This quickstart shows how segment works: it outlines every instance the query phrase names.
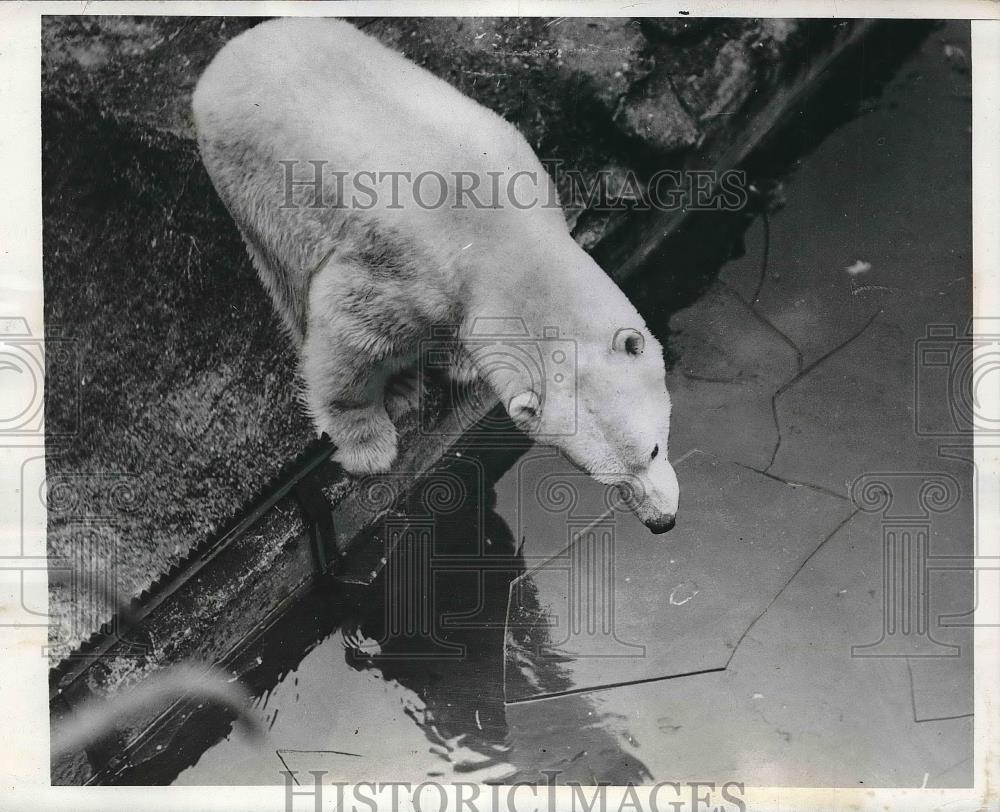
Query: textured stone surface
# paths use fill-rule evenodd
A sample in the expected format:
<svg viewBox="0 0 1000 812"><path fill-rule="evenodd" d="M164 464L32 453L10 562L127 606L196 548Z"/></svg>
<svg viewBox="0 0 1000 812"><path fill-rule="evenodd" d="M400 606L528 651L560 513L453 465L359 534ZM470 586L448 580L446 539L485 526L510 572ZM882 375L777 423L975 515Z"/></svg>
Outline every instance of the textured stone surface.
<svg viewBox="0 0 1000 812"><path fill-rule="evenodd" d="M678 90L682 101L698 122L724 115L737 113L749 98L754 88L751 79L753 68L749 47L742 40L731 40L721 47L710 70L702 75L689 75L678 80Z"/></svg>
<svg viewBox="0 0 1000 812"><path fill-rule="evenodd" d="M607 109L614 112L619 101L634 81L648 74L652 67L651 60L644 54L646 43L637 21L626 18L608 18L586 19L569 17L551 27L556 35L556 44L565 65L573 71L587 76L593 85L595 95Z"/></svg>
<svg viewBox="0 0 1000 812"><path fill-rule="evenodd" d="M675 93L669 76L659 75L652 81L644 85L638 98L630 100L617 115L619 126L627 133L641 140L657 151L663 153L671 153L689 149L698 143L701 133L696 124L681 104Z"/></svg>
<svg viewBox="0 0 1000 812"><path fill-rule="evenodd" d="M709 29L716 21L712 18L701 17L693 18L664 18L646 17L640 19L641 29L648 39L655 42L660 40L674 42L701 35Z"/></svg>
<svg viewBox="0 0 1000 812"><path fill-rule="evenodd" d="M131 17L113 16L91 17L50 16L44 18L42 30L42 90L46 99L64 101L87 106L86 112L112 117L122 126L138 125L154 133L164 132L190 139L195 136L190 111L190 96L201 73L218 50L231 38L259 22L261 18L243 17Z"/></svg>

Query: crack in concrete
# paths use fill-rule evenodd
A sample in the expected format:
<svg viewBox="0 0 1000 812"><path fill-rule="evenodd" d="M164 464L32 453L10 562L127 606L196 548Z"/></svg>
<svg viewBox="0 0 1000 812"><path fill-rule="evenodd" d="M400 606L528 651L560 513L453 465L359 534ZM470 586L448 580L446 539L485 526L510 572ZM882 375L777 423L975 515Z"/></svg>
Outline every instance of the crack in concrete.
<svg viewBox="0 0 1000 812"><path fill-rule="evenodd" d="M912 718L914 723L919 723L943 721L955 720L965 718L974 718L974 712L944 716L934 717L919 718L917 707L914 677L911 664L911 658L906 656L905 661L907 667Z"/></svg>
<svg viewBox="0 0 1000 812"><path fill-rule="evenodd" d="M783 441L783 433L777 407L779 398L795 385L833 356L848 346L861 336L874 322L878 315L883 312L881 307L873 312L860 328L847 338L814 361L800 370L795 376L783 384L772 396L771 402L772 416L777 434L777 439L769 462L762 473L767 473L775 463Z"/></svg>
<svg viewBox="0 0 1000 812"><path fill-rule="evenodd" d="M834 498L843 501L850 501L842 494L817 484L796 480L791 480L768 472L752 466L737 462L734 464L778 482L794 487L804 487Z"/></svg>
<svg viewBox="0 0 1000 812"><path fill-rule="evenodd" d="M803 353L796 343L757 309L756 304L763 286L766 269L766 254L758 284L752 299L748 301L737 289L727 282L718 280L720 287L731 294L760 323L771 331L796 354L796 374L780 386L772 396L771 403L772 418L777 438L768 463L764 470L754 469L759 473L767 475L774 464L783 442L783 431L777 409L777 401L790 388L816 369L821 364L849 345L866 331L882 311L881 307L875 310L859 329L842 342L834 347L807 366L804 363ZM790 482L787 484L808 484Z"/></svg>
<svg viewBox="0 0 1000 812"><path fill-rule="evenodd" d="M755 306L748 301L731 285L725 281L719 280L720 287L731 294L740 304L744 306L751 315L766 328L772 332L794 352L796 360L796 373L800 372L804 365L803 354L794 341L757 310Z"/></svg>
<svg viewBox="0 0 1000 812"><path fill-rule="evenodd" d="M753 628L778 600L797 576L824 546L842 530L861 511L855 508L846 516L816 545L796 568L766 606L751 622L733 644L725 643L731 649L723 666L664 676L654 676L594 686L579 687L511 700L504 700L505 706L519 704L524 704L558 698L569 695L588 693L609 689L711 674L726 671L739 649L741 644ZM793 482L740 463L733 463L742 467L786 484L808 487L846 502L845 497L815 485ZM698 450L694 449L683 456L675 465ZM779 735L784 735L783 731L778 730Z"/></svg>
<svg viewBox="0 0 1000 812"><path fill-rule="evenodd" d="M656 682L664 682L672 680L723 672L732 658L732 652L724 666L702 669L686 673L647 677L639 679L621 681L593 686L586 686L573 688L510 700L504 699L504 706L521 705L561 698L567 696L589 693Z"/></svg>
<svg viewBox="0 0 1000 812"><path fill-rule="evenodd" d="M778 401L783 394L833 356L848 346L865 333L882 311L881 307L875 310L857 330L840 343L808 365L804 365L803 353L794 342L755 307L765 280L766 266L766 252L765 259L753 298L748 301L730 284L720 280L720 285L745 307L749 313L781 339L796 355L796 374L777 389L771 397L771 410L777 438L768 464L763 470L747 465L741 466L774 480L790 485L808 487L822 493L842 499L843 495L812 483L796 482L770 473L783 443L783 431L778 412ZM745 638L817 552L852 519L860 512L856 508L810 553L768 605L748 627L736 643L730 656L730 661ZM944 721L971 717L975 714L962 714L938 717L920 718L918 714L912 668L908 657L906 663L909 679L909 690L913 723Z"/></svg>
<svg viewBox="0 0 1000 812"><path fill-rule="evenodd" d="M846 526L853 518L859 514L860 510L855 508L826 536L819 543L799 565L767 605L749 625L736 642L724 667L727 668L735 655L744 639L748 636L754 627L778 600L792 582L822 548Z"/></svg>
<svg viewBox="0 0 1000 812"><path fill-rule="evenodd" d="M682 370L681 373L687 379L700 382L730 384L739 382L741 379L741 373L731 377L720 377L704 376Z"/></svg>
<svg viewBox="0 0 1000 812"><path fill-rule="evenodd" d="M770 248L770 221L766 205L762 209L763 239L763 251L761 264L757 284L753 295L750 300L750 304L755 306L758 301L764 285L766 281L766 275L768 267Z"/></svg>

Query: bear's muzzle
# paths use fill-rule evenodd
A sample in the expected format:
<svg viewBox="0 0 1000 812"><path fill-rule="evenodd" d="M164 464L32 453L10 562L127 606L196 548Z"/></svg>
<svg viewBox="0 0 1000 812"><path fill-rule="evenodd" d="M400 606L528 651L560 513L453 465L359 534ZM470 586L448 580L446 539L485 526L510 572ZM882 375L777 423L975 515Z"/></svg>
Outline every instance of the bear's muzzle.
<svg viewBox="0 0 1000 812"><path fill-rule="evenodd" d="M644 521L645 526L654 534L663 534L673 529L676 523L675 515L671 514L662 514L645 520Z"/></svg>

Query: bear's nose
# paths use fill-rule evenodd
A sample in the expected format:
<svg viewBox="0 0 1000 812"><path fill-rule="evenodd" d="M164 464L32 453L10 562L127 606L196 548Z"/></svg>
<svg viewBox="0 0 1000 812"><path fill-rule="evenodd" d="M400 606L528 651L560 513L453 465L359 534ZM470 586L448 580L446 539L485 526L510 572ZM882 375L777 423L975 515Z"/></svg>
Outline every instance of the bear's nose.
<svg viewBox="0 0 1000 812"><path fill-rule="evenodd" d="M671 530L676 525L675 516L671 514L663 514L646 521L645 524L650 531L655 534L662 534Z"/></svg>

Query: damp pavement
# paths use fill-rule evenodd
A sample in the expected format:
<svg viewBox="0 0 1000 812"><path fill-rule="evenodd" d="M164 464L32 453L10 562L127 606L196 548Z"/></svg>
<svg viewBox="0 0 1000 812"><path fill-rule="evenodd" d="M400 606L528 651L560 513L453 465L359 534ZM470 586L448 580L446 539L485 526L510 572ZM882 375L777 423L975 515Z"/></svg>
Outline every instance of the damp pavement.
<svg viewBox="0 0 1000 812"><path fill-rule="evenodd" d="M749 230L744 257L726 264L700 299L653 329L667 338L673 362L667 379L674 403L670 451L683 489L677 529L654 537L606 492L547 449L535 446L513 461L489 447L450 462L426 535L386 571L354 613L254 702L268 732L261 743L230 734L176 778L183 784L273 784L284 771L326 770L329 781L398 780L542 781L554 770L560 782L644 782L692 775L707 781L799 786L962 786L971 783L973 577L954 562L974 553L971 443L959 389L968 385L964 333L971 314L971 96L961 53L969 54L968 25L951 24L932 35L861 114L832 133L784 179L785 206ZM916 565L925 578L922 601L904 588Z"/></svg>

